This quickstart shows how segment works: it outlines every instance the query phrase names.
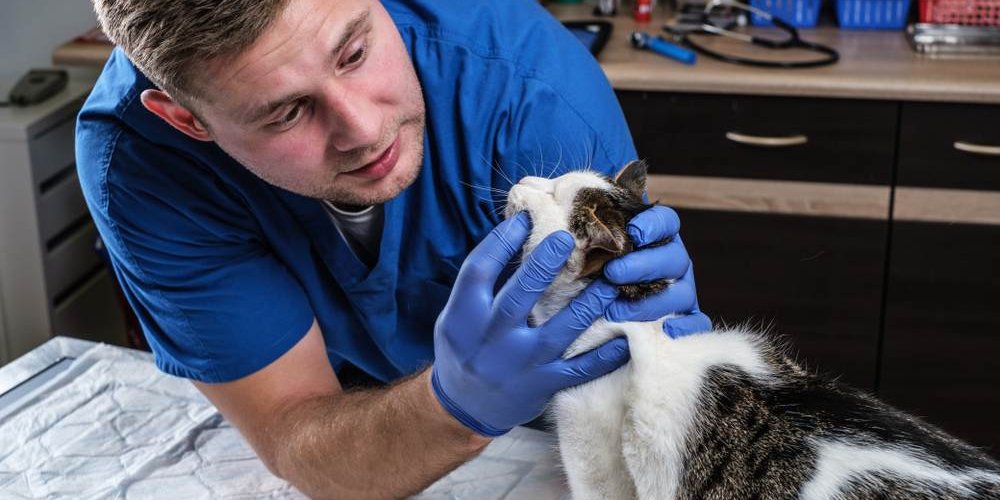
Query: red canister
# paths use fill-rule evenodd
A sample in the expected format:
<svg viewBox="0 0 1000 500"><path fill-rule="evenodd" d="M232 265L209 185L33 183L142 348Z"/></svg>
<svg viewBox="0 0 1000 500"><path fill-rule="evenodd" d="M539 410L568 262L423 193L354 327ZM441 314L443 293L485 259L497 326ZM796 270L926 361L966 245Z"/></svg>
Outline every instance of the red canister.
<svg viewBox="0 0 1000 500"><path fill-rule="evenodd" d="M652 0L634 0L634 20L639 23L646 23L651 21L652 9Z"/></svg>

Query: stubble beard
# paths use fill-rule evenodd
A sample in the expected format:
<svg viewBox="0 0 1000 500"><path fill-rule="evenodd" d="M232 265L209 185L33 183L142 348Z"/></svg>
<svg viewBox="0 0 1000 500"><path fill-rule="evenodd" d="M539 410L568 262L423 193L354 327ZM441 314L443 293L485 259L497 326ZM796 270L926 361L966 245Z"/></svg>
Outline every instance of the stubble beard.
<svg viewBox="0 0 1000 500"><path fill-rule="evenodd" d="M336 204L359 206L369 206L383 203L399 195L417 179L422 168L424 151L423 144L425 121L422 113L401 123L396 129L395 136L390 136L390 141L402 134L405 128L415 129L415 137L408 150L401 150L397 164L387 178L378 180L376 190L365 190L343 185L343 173L333 172L331 177L314 186L311 193L299 193L312 198L327 200ZM401 139L400 148L407 146ZM381 147L380 152L392 143ZM409 160L408 164L403 164L403 160Z"/></svg>

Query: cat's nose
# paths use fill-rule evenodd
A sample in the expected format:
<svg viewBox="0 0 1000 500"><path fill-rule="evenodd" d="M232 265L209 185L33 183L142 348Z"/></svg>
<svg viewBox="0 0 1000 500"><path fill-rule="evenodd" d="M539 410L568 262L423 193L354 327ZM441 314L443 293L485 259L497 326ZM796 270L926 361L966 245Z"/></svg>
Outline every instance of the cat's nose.
<svg viewBox="0 0 1000 500"><path fill-rule="evenodd" d="M527 176L519 180L519 184L529 188L544 192L550 194L554 193L554 183L549 179L539 177Z"/></svg>

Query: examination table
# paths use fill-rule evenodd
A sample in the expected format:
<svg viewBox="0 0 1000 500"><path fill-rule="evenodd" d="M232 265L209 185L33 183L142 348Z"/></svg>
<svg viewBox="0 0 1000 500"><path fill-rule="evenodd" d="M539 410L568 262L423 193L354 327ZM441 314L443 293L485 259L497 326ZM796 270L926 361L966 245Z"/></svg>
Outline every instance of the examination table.
<svg viewBox="0 0 1000 500"><path fill-rule="evenodd" d="M57 337L0 369L0 495L4 498L242 498L303 498L301 493L268 472L241 436L188 381L159 373L148 353L65 337ZM480 456L451 473L414 498L424 499L494 499L515 498L554 499L568 496L559 468L554 435L526 428L517 428L492 442Z"/></svg>

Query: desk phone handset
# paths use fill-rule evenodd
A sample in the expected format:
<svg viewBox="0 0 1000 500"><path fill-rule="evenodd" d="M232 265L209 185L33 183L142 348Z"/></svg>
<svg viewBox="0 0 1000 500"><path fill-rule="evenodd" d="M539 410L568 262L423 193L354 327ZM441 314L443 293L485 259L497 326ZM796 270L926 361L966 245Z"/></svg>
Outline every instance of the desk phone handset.
<svg viewBox="0 0 1000 500"><path fill-rule="evenodd" d="M8 97L8 104L16 106L28 106L42 102L65 88L68 81L68 75L65 70L53 69L32 69L19 80L11 90Z"/></svg>

